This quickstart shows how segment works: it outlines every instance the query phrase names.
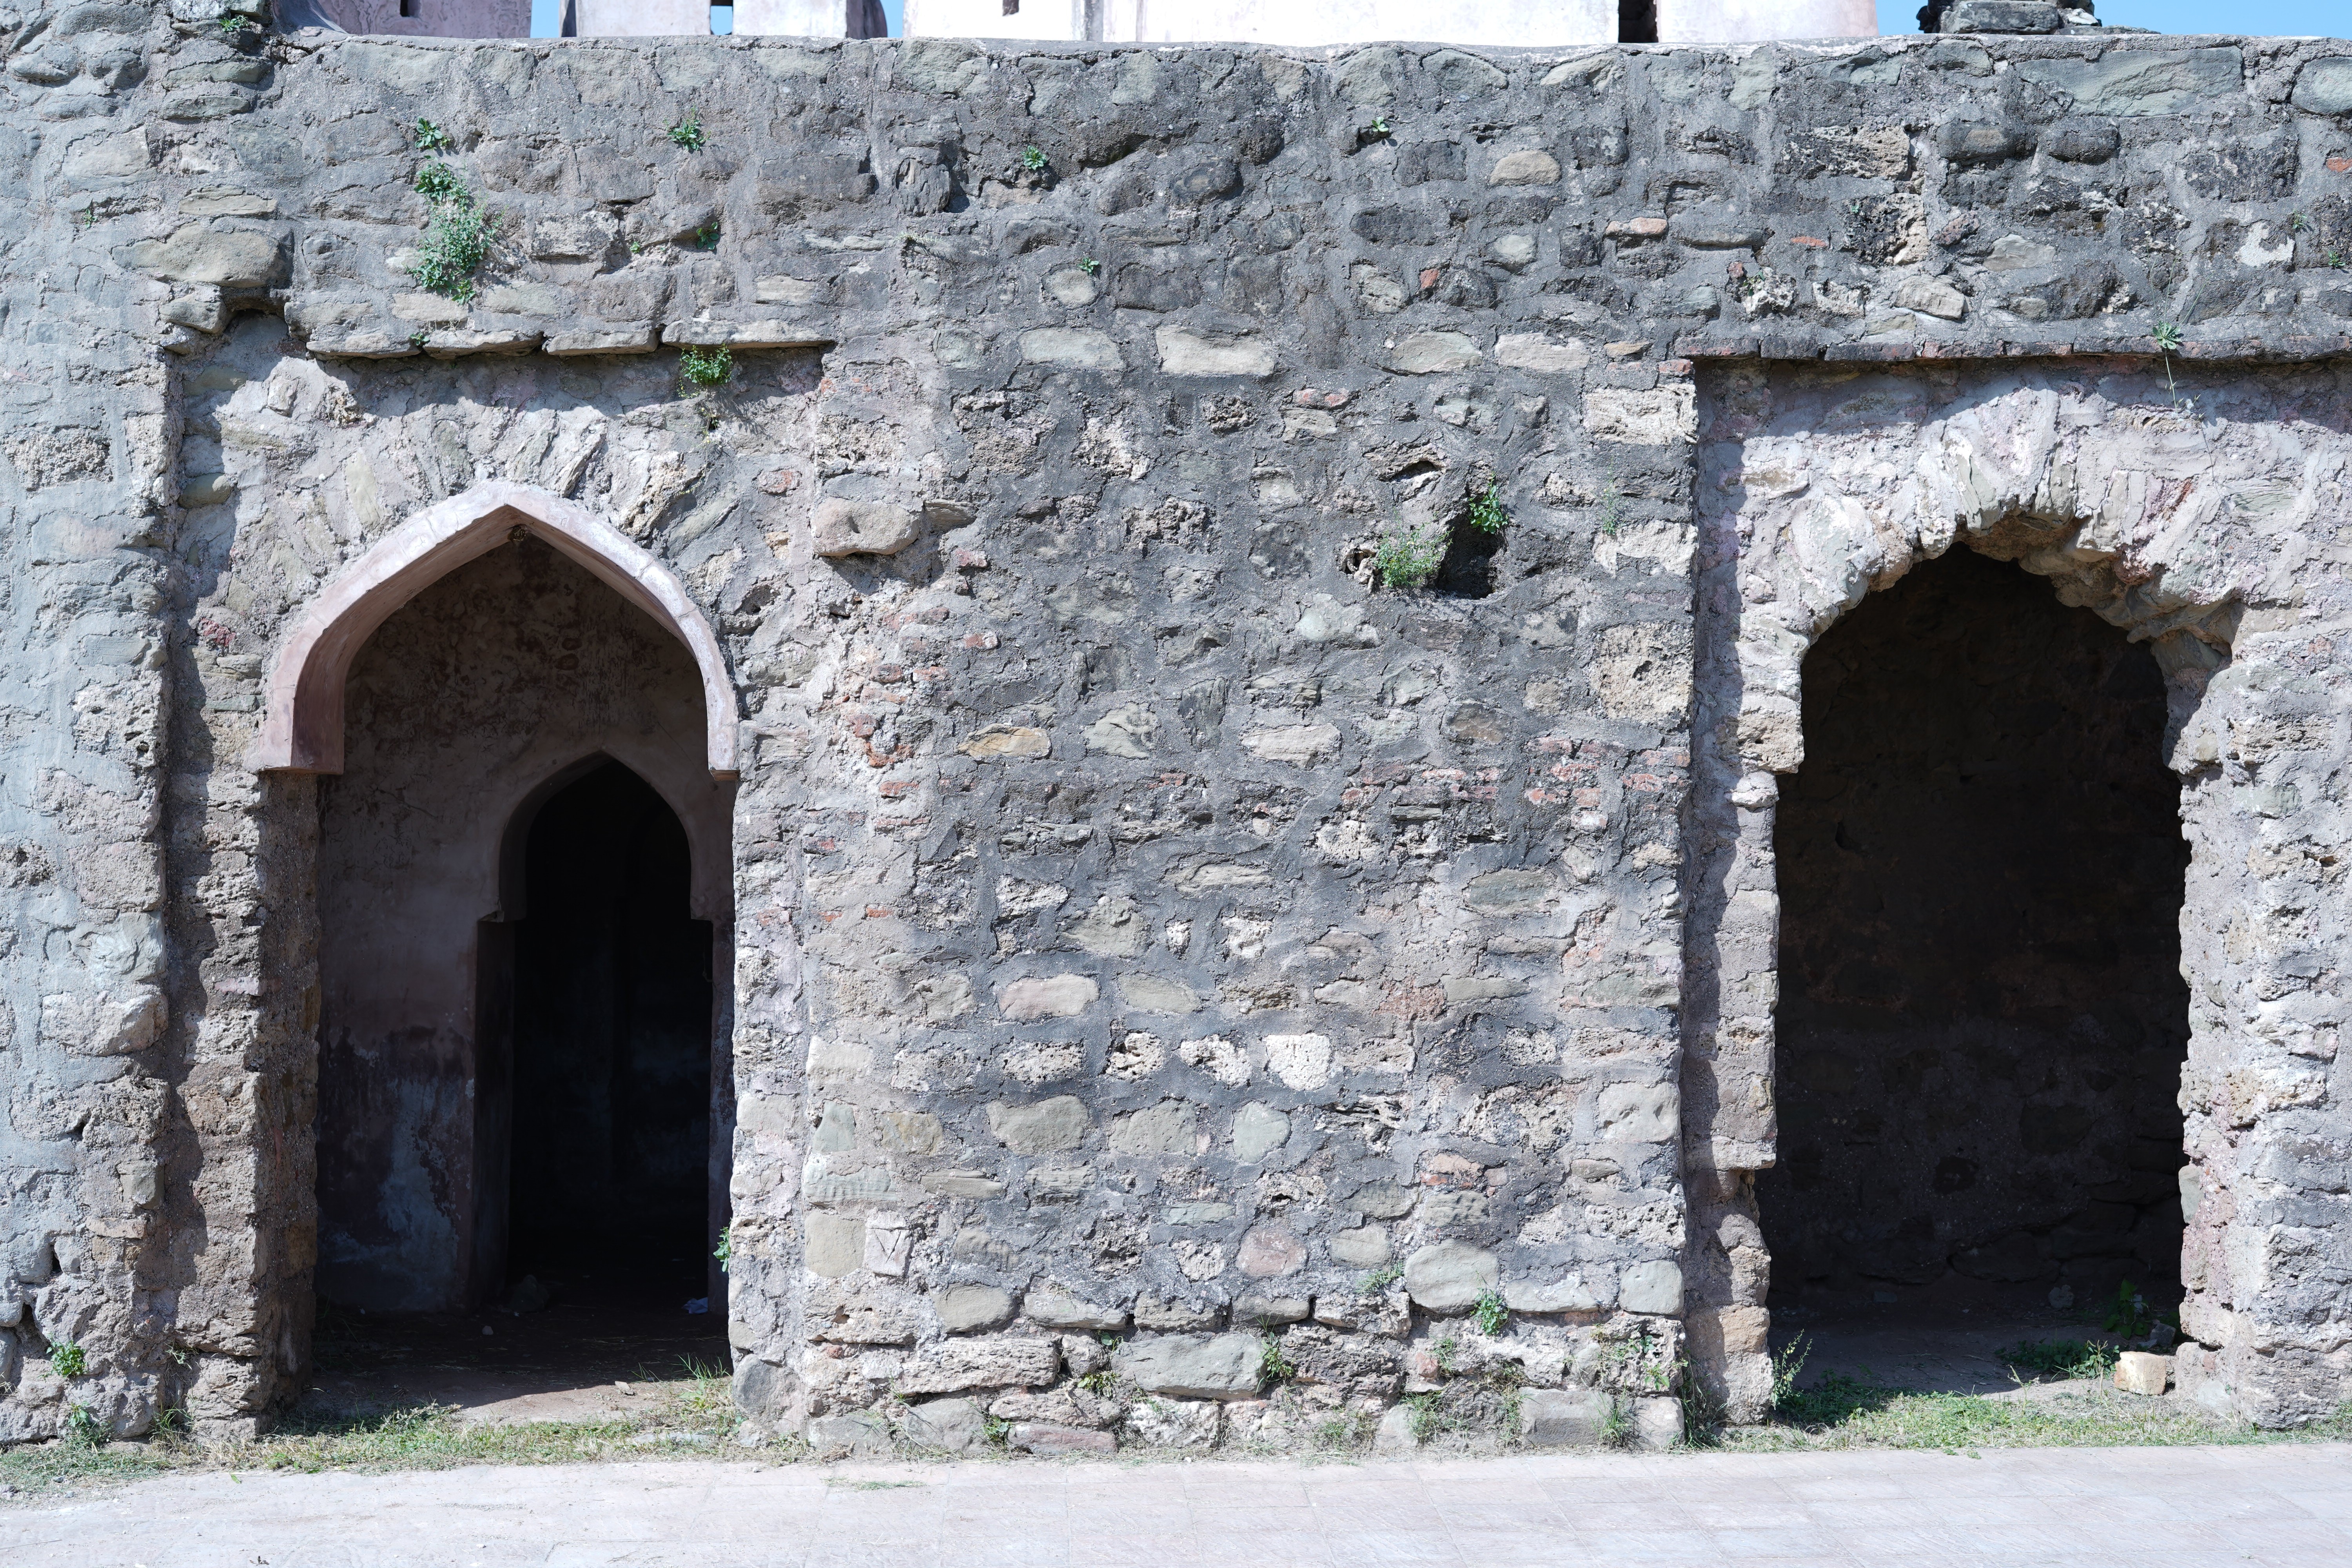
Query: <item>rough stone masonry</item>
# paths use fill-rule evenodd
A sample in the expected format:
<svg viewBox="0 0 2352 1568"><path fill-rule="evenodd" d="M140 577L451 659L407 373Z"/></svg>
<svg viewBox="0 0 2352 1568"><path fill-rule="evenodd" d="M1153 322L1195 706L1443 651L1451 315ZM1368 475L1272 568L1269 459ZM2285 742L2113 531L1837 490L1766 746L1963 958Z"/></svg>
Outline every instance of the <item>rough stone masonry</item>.
<svg viewBox="0 0 2352 1568"><path fill-rule="evenodd" d="M1955 548L2015 562L2156 652L2187 839L2183 1391L2272 1426L2309 1420L2352 1394L2352 1131L2343 1060L2352 378L2352 46L2318 40L2056 36L1510 52L1394 45L1331 51L766 39L401 41L270 32L245 3L2 5L0 884L0 1442L92 1420L133 1436L177 1406L208 1435L253 1433L303 1384L317 1261L320 1070L322 873L350 863L341 733L386 700L344 705L341 675L370 630L467 550L552 544L688 648L708 723L644 731L728 786L719 1143L737 1397L761 1429L837 1446L974 1443L989 1422L1034 1451L1412 1439L1411 1394L1534 1444L1675 1434L1687 1399L1753 1420L1769 1392L1754 1173L1774 1164L1775 781L1800 765L1802 653L1866 593ZM396 731L478 773L486 823L541 785L487 679ZM427 1139L405 1198L465 1233L467 1165ZM563 683L559 637L522 626L482 647L551 650L498 679ZM1382 551L1444 553L1424 587L1394 587ZM473 1044L461 1004L441 1045L460 1074Z"/></svg>

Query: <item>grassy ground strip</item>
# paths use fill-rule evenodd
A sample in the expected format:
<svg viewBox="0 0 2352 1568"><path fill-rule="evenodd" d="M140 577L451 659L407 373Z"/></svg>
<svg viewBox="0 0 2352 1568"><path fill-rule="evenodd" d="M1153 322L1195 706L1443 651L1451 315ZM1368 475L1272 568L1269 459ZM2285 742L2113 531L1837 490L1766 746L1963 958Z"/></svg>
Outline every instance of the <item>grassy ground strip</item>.
<svg viewBox="0 0 2352 1568"><path fill-rule="evenodd" d="M490 1425L463 1423L452 1408L425 1405L352 1416L296 1410L264 1442L205 1448L170 1431L145 1442L92 1445L64 1440L0 1451L0 1495L26 1500L186 1470L385 1473L488 1464L555 1464L750 1453L731 1444L737 1418L724 1377L707 1371L671 1382L644 1384L648 1411L624 1420ZM2352 1404L2326 1421L2290 1432L2267 1431L2172 1400L2134 1397L2079 1376L2032 1398L1913 1393L1833 1373L1803 1389L1787 1389L1767 1424L1693 1434L1689 1449L1748 1452L1901 1448L1958 1452L1998 1447L2263 1444L2352 1438ZM789 1444L761 1448L755 1457L771 1465L804 1459L808 1450ZM1495 1454L1511 1448L1496 1432L1469 1451ZM1356 1455L1326 1447L1315 1460L1349 1462ZM2057 1366L2062 1373L2084 1364L2079 1357Z"/></svg>
<svg viewBox="0 0 2352 1568"><path fill-rule="evenodd" d="M37 1495L84 1485L134 1480L181 1470L264 1470L384 1472L444 1468L479 1464L564 1464L618 1458L642 1459L711 1452L733 1435L737 1420L725 1373L698 1366L683 1376L638 1382L646 1412L626 1418L594 1422L467 1423L451 1407L425 1405L354 1414L301 1406L281 1418L269 1436L256 1444L207 1447L192 1442L172 1426L145 1441L92 1444L67 1439L0 1450L0 1494Z"/></svg>

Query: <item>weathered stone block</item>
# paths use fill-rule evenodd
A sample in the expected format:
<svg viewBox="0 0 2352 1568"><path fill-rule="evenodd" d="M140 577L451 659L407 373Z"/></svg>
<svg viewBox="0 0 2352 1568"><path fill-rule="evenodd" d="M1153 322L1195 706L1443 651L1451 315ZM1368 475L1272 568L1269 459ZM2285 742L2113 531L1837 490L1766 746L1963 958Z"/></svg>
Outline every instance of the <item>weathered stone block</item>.
<svg viewBox="0 0 2352 1568"><path fill-rule="evenodd" d="M837 557L864 553L889 555L902 552L922 536L921 514L912 509L886 503L854 500L836 497L819 500L813 518L812 544L817 555Z"/></svg>
<svg viewBox="0 0 2352 1568"><path fill-rule="evenodd" d="M918 1349L893 1382L893 1391L902 1397L1004 1387L1045 1388L1055 1382L1061 1369L1058 1347L1051 1338L1009 1334L987 1339L957 1339Z"/></svg>
<svg viewBox="0 0 2352 1568"><path fill-rule="evenodd" d="M987 1417L977 1402L966 1398L954 1397L927 1401L910 1407L901 1427L906 1440L919 1447L954 1453L969 1452L982 1447L986 1441Z"/></svg>
<svg viewBox="0 0 2352 1568"><path fill-rule="evenodd" d="M2172 1370L2172 1358L2147 1352L2128 1351L2118 1355L2113 1379L2114 1384L2122 1393L2146 1396L2160 1396L2166 1392Z"/></svg>
<svg viewBox="0 0 2352 1568"><path fill-rule="evenodd" d="M1468 1310L1486 1292L1498 1289L1500 1277L1498 1262L1492 1253L1462 1241L1444 1241L1423 1247L1409 1256L1404 1266L1404 1283L1414 1303L1433 1312L1450 1313Z"/></svg>
<svg viewBox="0 0 2352 1568"><path fill-rule="evenodd" d="M1007 1435L1007 1446L1017 1451L1032 1453L1040 1457L1086 1456L1107 1457L1116 1453L1118 1443L1111 1432L1030 1422L1013 1424Z"/></svg>
<svg viewBox="0 0 2352 1568"><path fill-rule="evenodd" d="M171 280L242 288L261 288L284 281L289 271L285 239L279 233L250 229L217 229L197 223L176 229L166 240L140 242L129 247L126 258L130 264Z"/></svg>
<svg viewBox="0 0 2352 1568"><path fill-rule="evenodd" d="M1088 1129L1088 1116L1085 1103L1075 1096L1062 1096L1031 1105L989 1104L986 1112L991 1133L1013 1152L1031 1155L1066 1152L1079 1147Z"/></svg>
<svg viewBox="0 0 2352 1568"><path fill-rule="evenodd" d="M1519 1396L1521 1441L1530 1447L1598 1447L1602 1441L1615 1404L1611 1395L1591 1389L1538 1389L1524 1390Z"/></svg>
<svg viewBox="0 0 2352 1568"><path fill-rule="evenodd" d="M1232 1400L1254 1396L1263 1382L1264 1341L1253 1334L1228 1333L1212 1336L1179 1335L1130 1342L1116 1353L1113 1363L1120 1375L1146 1392L1192 1399Z"/></svg>
<svg viewBox="0 0 2352 1568"><path fill-rule="evenodd" d="M1047 1328L1092 1331L1118 1331L1126 1329L1129 1314L1121 1308L1085 1300L1055 1286L1034 1286L1027 1292L1023 1304L1023 1316Z"/></svg>
<svg viewBox="0 0 2352 1568"><path fill-rule="evenodd" d="M1618 1303L1625 1311L1671 1316L1681 1313L1684 1284L1681 1266L1670 1261L1655 1260L1633 1265L1620 1271Z"/></svg>
<svg viewBox="0 0 2352 1568"><path fill-rule="evenodd" d="M939 1293L933 1300L934 1309L945 1331L954 1335L999 1327L1012 1319L1014 1302L1011 1293L995 1287L981 1285L954 1286Z"/></svg>
<svg viewBox="0 0 2352 1568"><path fill-rule="evenodd" d="M1184 1452L1205 1452L1215 1447L1221 1432L1223 1405L1213 1400L1147 1399L1135 1402L1122 1418L1118 1430L1121 1439L1129 1446Z"/></svg>

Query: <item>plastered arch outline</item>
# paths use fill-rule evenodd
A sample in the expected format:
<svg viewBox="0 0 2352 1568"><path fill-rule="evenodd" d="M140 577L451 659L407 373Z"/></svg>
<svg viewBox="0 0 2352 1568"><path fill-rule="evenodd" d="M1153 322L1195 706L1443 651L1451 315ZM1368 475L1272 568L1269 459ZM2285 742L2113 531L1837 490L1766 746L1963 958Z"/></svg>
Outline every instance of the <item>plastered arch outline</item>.
<svg viewBox="0 0 2352 1568"><path fill-rule="evenodd" d="M647 551L589 510L537 488L489 480L415 514L375 543L331 580L287 636L268 682L262 731L247 756L253 771L340 774L343 768L345 685L352 658L376 629L417 594L457 567L506 542L520 527L584 568L680 640L695 660L703 687L707 764L714 779L733 780L738 774L735 694L720 647L708 621L672 572Z"/></svg>

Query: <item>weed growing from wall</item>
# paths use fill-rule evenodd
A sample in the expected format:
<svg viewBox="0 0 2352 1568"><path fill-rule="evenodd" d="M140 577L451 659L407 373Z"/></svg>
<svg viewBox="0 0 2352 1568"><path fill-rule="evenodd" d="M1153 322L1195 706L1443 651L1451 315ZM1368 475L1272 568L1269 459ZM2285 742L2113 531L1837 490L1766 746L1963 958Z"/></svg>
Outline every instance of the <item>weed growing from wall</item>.
<svg viewBox="0 0 2352 1568"><path fill-rule="evenodd" d="M1486 534L1499 534L1509 521L1508 514L1499 499L1496 485L1490 481L1483 493L1472 498L1467 521L1471 526Z"/></svg>
<svg viewBox="0 0 2352 1568"><path fill-rule="evenodd" d="M87 1371L87 1352L81 1345L68 1340L52 1345L47 1357L52 1370L60 1377L70 1380L83 1376Z"/></svg>
<svg viewBox="0 0 2352 1568"><path fill-rule="evenodd" d="M693 388L709 389L722 385L731 379L734 369L730 349L724 345L709 347L688 346L680 351L679 372L682 382Z"/></svg>
<svg viewBox="0 0 2352 1568"><path fill-rule="evenodd" d="M1297 1375L1297 1368L1286 1355L1281 1341L1271 1333L1264 1336L1263 1371L1271 1383L1281 1384L1294 1380Z"/></svg>
<svg viewBox="0 0 2352 1568"><path fill-rule="evenodd" d="M1443 530L1417 527L1400 533L1391 533L1382 537L1375 557L1375 569L1382 585L1391 588L1418 588L1427 582L1444 560L1448 539Z"/></svg>
<svg viewBox="0 0 2352 1568"><path fill-rule="evenodd" d="M453 139L442 129L427 119L420 118L415 123L413 132L414 146L419 152L435 152L451 149L454 145Z"/></svg>
<svg viewBox="0 0 2352 1568"><path fill-rule="evenodd" d="M443 163L433 163L420 170L413 184L431 206L432 216L418 258L408 269L423 289L463 303L471 301L477 292L475 276L488 258L496 225L494 216L478 205L455 173Z"/></svg>
<svg viewBox="0 0 2352 1568"><path fill-rule="evenodd" d="M2163 358L2168 394L2176 413L2184 415L2194 414L2194 401L2179 398L2175 384L2170 357L2174 353L2182 352L2185 346L2183 334L2178 324L2170 321L2158 321L2152 336Z"/></svg>
<svg viewBox="0 0 2352 1568"><path fill-rule="evenodd" d="M1489 1337L1499 1334L1507 1322L1508 1310L1502 1296L1496 1290L1488 1289L1479 1297L1473 1310L1480 1332Z"/></svg>
<svg viewBox="0 0 2352 1568"><path fill-rule="evenodd" d="M689 110L684 118L667 128L667 134L673 144L690 153L699 153L706 146L706 138L698 110Z"/></svg>

